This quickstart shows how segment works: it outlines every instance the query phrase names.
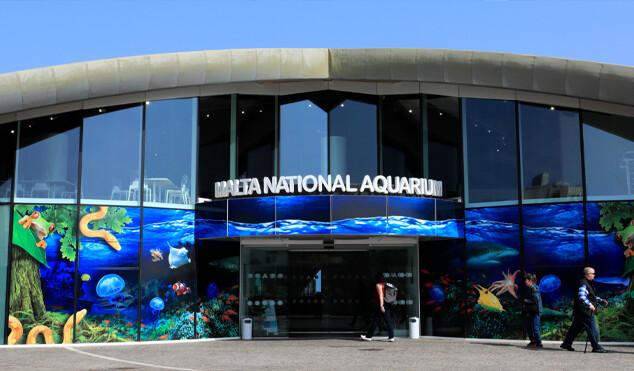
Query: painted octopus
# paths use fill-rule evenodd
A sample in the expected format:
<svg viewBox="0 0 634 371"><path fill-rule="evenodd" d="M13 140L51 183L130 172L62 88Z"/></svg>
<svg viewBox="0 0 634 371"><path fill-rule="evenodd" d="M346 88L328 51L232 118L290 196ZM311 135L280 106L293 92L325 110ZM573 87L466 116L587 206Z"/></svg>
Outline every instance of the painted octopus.
<svg viewBox="0 0 634 371"><path fill-rule="evenodd" d="M513 297L517 299L517 296L515 290L519 287L515 283L516 277L520 270L515 271L511 276L509 269L506 273L502 272L504 279L502 280L496 281L492 283L488 290L498 296L505 292L509 292Z"/></svg>

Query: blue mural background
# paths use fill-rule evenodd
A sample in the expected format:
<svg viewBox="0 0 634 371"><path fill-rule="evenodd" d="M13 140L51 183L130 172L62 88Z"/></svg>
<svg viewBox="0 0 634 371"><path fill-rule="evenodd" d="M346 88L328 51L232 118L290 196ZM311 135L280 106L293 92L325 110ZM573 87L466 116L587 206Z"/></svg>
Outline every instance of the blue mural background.
<svg viewBox="0 0 634 371"><path fill-rule="evenodd" d="M467 269L466 300L464 305L467 318L467 336L477 338L505 338L518 339L522 337L521 318L521 306L516 298L521 292L521 272L519 226L519 207L513 206L470 210L465 210L465 230L466 244L465 265Z"/></svg>
<svg viewBox="0 0 634 371"><path fill-rule="evenodd" d="M341 234L345 235L368 234L422 235L464 238L464 213L462 204L450 201L410 197L364 196L282 196L236 199L210 202L199 206L196 212L195 239L231 236L313 234Z"/></svg>
<svg viewBox="0 0 634 371"><path fill-rule="evenodd" d="M201 317L194 321L196 272L195 267L196 258L194 240L194 211L145 208L144 213L142 263L141 331L141 340L174 340L195 338L195 330L196 322L202 322Z"/></svg>

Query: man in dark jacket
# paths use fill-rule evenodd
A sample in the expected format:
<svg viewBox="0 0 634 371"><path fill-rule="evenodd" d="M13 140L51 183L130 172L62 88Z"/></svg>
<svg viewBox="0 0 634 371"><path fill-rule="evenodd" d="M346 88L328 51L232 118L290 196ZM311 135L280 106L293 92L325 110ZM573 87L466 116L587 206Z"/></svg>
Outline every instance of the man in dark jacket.
<svg viewBox="0 0 634 371"><path fill-rule="evenodd" d="M592 352L603 353L608 352L600 346L598 342L598 328L595 317L596 308L599 302L603 302L604 305L607 305L607 301L595 295L595 289L592 283L595 276L595 270L590 267L586 267L583 272L584 276L579 283L578 294L575 298L574 302L573 315L574 318L568 333L564 341L560 347L569 351L574 351L572 344L576 336L585 328L593 349Z"/></svg>

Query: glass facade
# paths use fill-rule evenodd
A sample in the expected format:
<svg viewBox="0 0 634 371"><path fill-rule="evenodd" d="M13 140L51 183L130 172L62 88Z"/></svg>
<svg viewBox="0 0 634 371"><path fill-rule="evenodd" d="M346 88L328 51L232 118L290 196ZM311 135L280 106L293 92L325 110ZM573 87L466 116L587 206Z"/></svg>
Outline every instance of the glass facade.
<svg viewBox="0 0 634 371"><path fill-rule="evenodd" d="M309 99L296 100L283 99L280 103L280 175L285 176L301 175L305 174L326 176L328 172L328 153L327 149L328 129L328 113Z"/></svg>
<svg viewBox="0 0 634 371"><path fill-rule="evenodd" d="M17 202L37 201L44 202L74 203L76 199L79 152L79 129L82 117L80 113L69 113L69 114L49 116L20 122L20 131L19 148L17 155L15 198Z"/></svg>
<svg viewBox="0 0 634 371"><path fill-rule="evenodd" d="M579 116L578 112L524 104L519 104L519 118L521 137L522 181L523 201L529 203L551 202L562 201L581 201L583 193L581 165L581 149Z"/></svg>
<svg viewBox="0 0 634 371"><path fill-rule="evenodd" d="M0 202L7 202L11 199L12 183L15 163L14 159L17 140L17 123L9 123L1 126L0 131L3 135L0 135ZM24 197L24 192L22 192L20 196Z"/></svg>
<svg viewBox="0 0 634 371"><path fill-rule="evenodd" d="M471 99L463 99L463 128L466 140L464 141L465 153L464 158L466 178L465 183L465 196L468 206L481 205L490 205L517 204L518 194L518 171L516 135L516 117L515 102L495 100Z"/></svg>
<svg viewBox="0 0 634 371"><path fill-rule="evenodd" d="M109 110L102 109L105 113L100 112L95 115L86 117L83 126L81 194L81 203L88 204L97 202L116 203L122 203L130 205L139 205L141 197L151 201L152 191L147 182L141 186L141 139L143 115L143 106L138 106L129 108Z"/></svg>
<svg viewBox="0 0 634 371"><path fill-rule="evenodd" d="M568 313L580 270L589 264L598 266L597 288L612 303L603 316L625 310L632 291L634 220L630 174L634 118L499 100L435 96L422 94L387 96L327 91L280 96L232 95L144 102L132 105L85 110L3 124L0 176L0 271L9 281L0 285L0 299L9 301L2 319L21 322L25 335L14 341L25 344L30 330L44 324L52 330L54 343L168 340L240 336L240 319L252 318L255 337L283 337L312 332L360 334L368 328L373 274L381 273L400 290L392 315L398 337L407 334L409 316L421 317L423 335L522 339L521 310L515 298L523 293L521 273L537 273L547 311L542 320L548 327L542 338L557 341L570 321ZM245 194L223 199L217 195L216 181L257 179L262 192L267 178L296 175L350 175L350 187L360 187L365 175L386 185L385 192L326 190L296 194L290 192ZM607 319L601 330L605 341L632 341L634 334L609 330L616 327ZM416 196L415 187L429 187L427 180L442 180L441 197ZM36 342L49 341L35 335Z"/></svg>
<svg viewBox="0 0 634 371"><path fill-rule="evenodd" d="M184 99L152 102L146 108L144 181L151 190L150 197L145 201L147 206L170 206L193 207L196 181L196 158L198 103L196 99Z"/></svg>
<svg viewBox="0 0 634 371"><path fill-rule="evenodd" d="M582 113L586 183L587 200L632 200L634 196L634 118L584 111Z"/></svg>

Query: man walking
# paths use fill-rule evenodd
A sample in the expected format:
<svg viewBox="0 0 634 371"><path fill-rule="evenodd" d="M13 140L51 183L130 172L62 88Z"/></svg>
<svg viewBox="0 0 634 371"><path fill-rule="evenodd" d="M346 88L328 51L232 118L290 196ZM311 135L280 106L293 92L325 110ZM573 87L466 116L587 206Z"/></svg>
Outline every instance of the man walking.
<svg viewBox="0 0 634 371"><path fill-rule="evenodd" d="M578 294L574 300L573 316L574 318L567 335L560 347L569 351L574 351L572 344L577 335L585 328L592 346L592 352L601 353L607 353L607 351L600 346L598 342L598 328L595 317L596 308L599 302L603 302L606 306L608 301L596 296L594 287L592 283L595 276L595 270L590 267L586 267L583 271L584 277L579 281Z"/></svg>

